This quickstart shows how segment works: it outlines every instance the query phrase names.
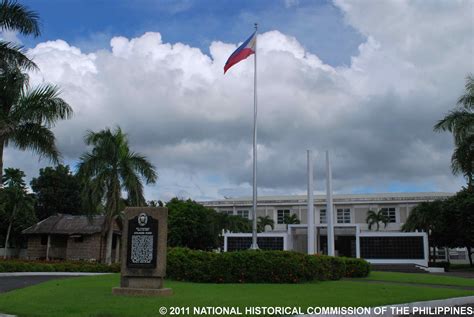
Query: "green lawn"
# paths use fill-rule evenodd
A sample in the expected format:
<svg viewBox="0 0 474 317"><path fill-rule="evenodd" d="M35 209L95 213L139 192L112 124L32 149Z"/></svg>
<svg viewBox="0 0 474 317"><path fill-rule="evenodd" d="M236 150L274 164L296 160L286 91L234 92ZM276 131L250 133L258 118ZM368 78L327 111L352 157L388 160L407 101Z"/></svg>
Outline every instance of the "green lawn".
<svg viewBox="0 0 474 317"><path fill-rule="evenodd" d="M453 297L474 295L474 291L399 285L371 284L362 280L352 281L334 281L300 284L203 284L167 281L165 287L171 287L175 293L172 297L148 298L113 296L110 289L119 284L119 274L108 275L55 280L0 295L0 312L27 316L70 317L87 316L107 317L116 316L159 316L158 309L163 306L167 307L176 306L192 307L201 306L290 306L294 307L325 306L373 306Z"/></svg>
<svg viewBox="0 0 474 317"><path fill-rule="evenodd" d="M393 282L413 283L426 284L450 285L459 286L470 286L474 287L474 279L472 279L457 277L437 275L427 274L400 273L392 272L381 272L373 271L366 279L382 281Z"/></svg>

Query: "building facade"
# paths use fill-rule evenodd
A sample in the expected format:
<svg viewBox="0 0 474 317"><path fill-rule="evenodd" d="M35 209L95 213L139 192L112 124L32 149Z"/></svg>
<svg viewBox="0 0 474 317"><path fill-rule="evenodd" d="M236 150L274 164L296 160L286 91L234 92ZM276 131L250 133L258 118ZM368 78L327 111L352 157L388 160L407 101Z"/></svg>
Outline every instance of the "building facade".
<svg viewBox="0 0 474 317"><path fill-rule="evenodd" d="M335 233L335 247L336 255L342 256L367 258L370 262L381 264L395 263L399 264L408 263L418 264L424 266L428 266L428 244L426 234L421 232L405 233L400 231L414 206L422 202L449 198L453 193L428 192L430 193L401 193L333 195L333 210ZM274 229L267 225L264 232L258 234L258 246L263 249L279 249L306 252L308 240L307 231L307 195L296 196L263 196L258 198L257 217L268 217L274 221ZM315 242L317 253L327 254L327 220L325 195L314 195ZM252 219L252 198L230 198L222 200L204 202L203 204L220 212ZM229 251L248 248L251 241L251 233L225 233L224 251ZM378 230L375 223L370 230L367 221L367 217L370 210L377 212L381 210L387 217L389 221L386 226L380 222ZM285 224L285 216L292 216L298 219L300 223Z"/></svg>

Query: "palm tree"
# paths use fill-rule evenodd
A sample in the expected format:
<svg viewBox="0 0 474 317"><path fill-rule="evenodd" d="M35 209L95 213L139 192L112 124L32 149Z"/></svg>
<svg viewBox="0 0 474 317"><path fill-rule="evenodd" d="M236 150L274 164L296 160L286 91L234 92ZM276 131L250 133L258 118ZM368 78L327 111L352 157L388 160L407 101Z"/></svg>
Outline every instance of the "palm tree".
<svg viewBox="0 0 474 317"><path fill-rule="evenodd" d="M5 187L1 191L2 208L6 214L6 218L8 222L7 232L5 238L5 245L4 258L7 258L8 247L12 226L17 216L22 213L32 215L34 215L34 200L32 196L27 194L26 185L23 179L25 176L24 172L18 169L6 168L4 176L3 174L2 182Z"/></svg>
<svg viewBox="0 0 474 317"><path fill-rule="evenodd" d="M474 78L471 74L466 77L465 92L458 100L456 108L450 112L434 126L434 131L448 131L453 134L455 145L455 149L451 161L452 172L456 175L462 173L467 180L468 189L473 191L474 187L474 125Z"/></svg>
<svg viewBox="0 0 474 317"><path fill-rule="evenodd" d="M274 227L274 220L272 219L268 216L263 216L265 217L258 217L258 221L257 226L258 232L264 232L266 227L266 226L270 226L273 231Z"/></svg>
<svg viewBox="0 0 474 317"><path fill-rule="evenodd" d="M372 227L375 223L376 227L376 231L379 231L380 226L380 222L384 224L384 228L386 227L389 221L389 219L386 213L386 212L381 209L378 212L371 210L368 211L366 221L368 225L368 229L371 230Z"/></svg>
<svg viewBox="0 0 474 317"><path fill-rule="evenodd" d="M296 214L292 214L292 215L285 214L283 221L283 223L288 225L289 224L300 224L300 220L298 218Z"/></svg>
<svg viewBox="0 0 474 317"><path fill-rule="evenodd" d="M103 203L106 217L106 229L107 234L106 251L106 263L111 264L111 258L113 231L113 225L115 221L120 215L124 204L122 198L122 191L127 192L129 202L136 206L145 206L146 202L144 197L142 179L148 184L156 182L157 176L154 166L142 155L132 152L129 148L127 137L118 126L113 132L109 128L96 132L89 131L85 137L85 143L93 147L91 151L82 155L78 167L78 174L80 178L88 182L86 197L89 201L93 201L98 205Z"/></svg>
<svg viewBox="0 0 474 317"><path fill-rule="evenodd" d="M73 113L72 109L63 99L59 97L59 91L57 87L49 85L42 85L30 90L26 90L27 75L23 73L17 68L4 76L0 76L0 177L2 176L3 164L3 152L5 147L12 144L21 150L31 150L43 157L47 157L56 164L59 160L60 155L55 143L55 137L51 129L59 119L67 119L71 117Z"/></svg>
<svg viewBox="0 0 474 317"><path fill-rule="evenodd" d="M24 35L32 35L35 37L40 36L39 17L37 13L20 4L15 1L7 0L2 0L0 3L0 30L8 30L17 31ZM22 47L5 41L0 41L0 68L3 68L4 64L14 64L20 67L24 67L28 69L36 68L36 65L28 58L23 54Z"/></svg>

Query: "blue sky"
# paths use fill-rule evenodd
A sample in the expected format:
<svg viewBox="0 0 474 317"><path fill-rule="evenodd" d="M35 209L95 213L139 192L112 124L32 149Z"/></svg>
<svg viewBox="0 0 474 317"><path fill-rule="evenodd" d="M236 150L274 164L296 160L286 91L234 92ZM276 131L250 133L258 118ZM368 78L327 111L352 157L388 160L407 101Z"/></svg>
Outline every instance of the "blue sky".
<svg viewBox="0 0 474 317"><path fill-rule="evenodd" d="M245 40L253 30L253 22L259 22L261 32L276 30L295 37L310 51L320 57L324 62L334 66L350 64L350 57L356 53L358 45L364 41L364 37L344 22L341 11L329 1L303 1L291 2L280 0L243 1L227 0L218 1L212 0L183 1L163 0L50 0L46 1L26 0L21 2L40 13L43 27L43 35L35 40L24 39L25 45L30 46L46 40L63 39L87 52L109 47L110 38L114 36L136 37L146 32L153 31L161 33L164 41L172 43L181 42L201 49L207 54L210 43L216 39L225 42L236 43Z"/></svg>

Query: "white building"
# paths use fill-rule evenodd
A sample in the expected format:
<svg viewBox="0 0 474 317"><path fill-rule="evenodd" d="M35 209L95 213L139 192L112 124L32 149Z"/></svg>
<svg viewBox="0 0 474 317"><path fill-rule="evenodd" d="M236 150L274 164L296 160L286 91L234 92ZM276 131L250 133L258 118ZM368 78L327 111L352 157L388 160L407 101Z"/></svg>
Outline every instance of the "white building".
<svg viewBox="0 0 474 317"><path fill-rule="evenodd" d="M401 228L413 208L421 202L442 199L452 196L452 193L427 192L429 193L404 193L333 195L334 209L335 243L336 255L355 257L362 257L375 264L416 264L424 266L428 266L428 243L426 234L421 232L409 233L401 233ZM267 216L274 220L274 230L267 226L264 233L258 233L258 244L261 249L276 249L306 252L307 248L307 195L294 196L264 196L258 197L257 217L263 217ZM326 201L324 195L314 195L315 242L317 253L326 253L327 249ZM205 206L213 208L217 211L252 219L252 198L229 198L222 200L202 202ZM225 233L224 251L249 248L251 241L251 233ZM368 210L378 211L383 210L389 218L389 222L386 227L381 223L378 232L375 225L370 231L366 222ZM296 215L301 224L284 224L285 215Z"/></svg>

